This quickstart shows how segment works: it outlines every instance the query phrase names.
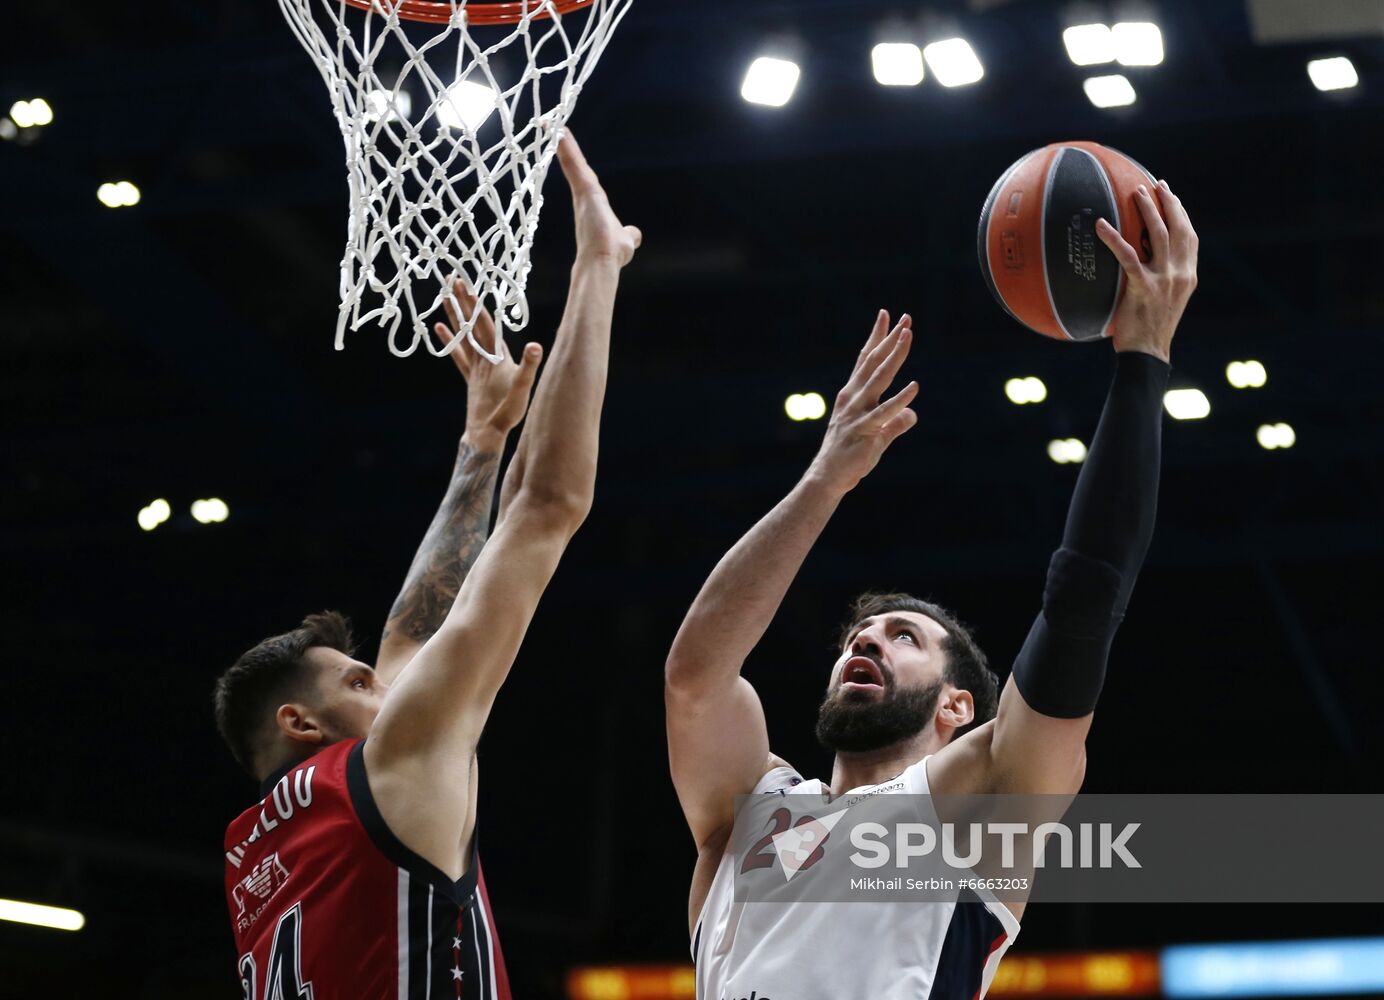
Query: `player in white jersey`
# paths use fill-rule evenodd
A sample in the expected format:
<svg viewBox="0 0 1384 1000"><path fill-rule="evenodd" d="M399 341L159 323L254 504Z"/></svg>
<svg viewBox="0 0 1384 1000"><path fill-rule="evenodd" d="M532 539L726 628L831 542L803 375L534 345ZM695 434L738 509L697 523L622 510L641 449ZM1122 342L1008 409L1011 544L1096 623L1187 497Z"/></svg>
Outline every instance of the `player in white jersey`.
<svg viewBox="0 0 1384 1000"><path fill-rule="evenodd" d="M1148 263L1103 220L1096 230L1125 272L1127 286L1111 336L1118 356L1113 384L1074 494L1061 546L1051 561L1041 609L1002 691L967 631L946 610L903 594L870 594L857 602L832 669L817 726L818 739L836 754L830 782L808 781L770 752L764 709L740 667L760 640L811 547L846 493L862 481L892 442L915 424L916 381L881 403L908 355L913 331L907 314L893 328L882 311L835 406L822 446L801 482L721 560L688 612L666 662L666 694L671 773L699 853L688 910L700 1000L888 1000L905 997L979 999L1016 932L1025 906L963 891L948 903L745 902L737 900L733 881L753 866L735 852L736 797L754 792L824 795L833 800L854 793L1075 795L1085 774L1085 743L1113 638L1152 536L1161 450L1161 415L1171 341L1196 282L1197 237L1180 202L1163 182L1137 194L1153 253ZM917 544L922 535L901 496L898 522L879 525L879 545ZM783 862L767 852L766 871Z"/></svg>

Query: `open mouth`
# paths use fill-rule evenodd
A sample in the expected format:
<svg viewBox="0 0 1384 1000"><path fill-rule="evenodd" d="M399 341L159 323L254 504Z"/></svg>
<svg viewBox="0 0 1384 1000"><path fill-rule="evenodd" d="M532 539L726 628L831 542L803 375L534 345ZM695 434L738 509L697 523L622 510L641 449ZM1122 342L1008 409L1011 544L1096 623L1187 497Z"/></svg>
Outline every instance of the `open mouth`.
<svg viewBox="0 0 1384 1000"><path fill-rule="evenodd" d="M844 689L851 690L859 689L863 690L874 689L884 690L884 676L878 664L868 656L858 655L849 659L843 667L840 686Z"/></svg>

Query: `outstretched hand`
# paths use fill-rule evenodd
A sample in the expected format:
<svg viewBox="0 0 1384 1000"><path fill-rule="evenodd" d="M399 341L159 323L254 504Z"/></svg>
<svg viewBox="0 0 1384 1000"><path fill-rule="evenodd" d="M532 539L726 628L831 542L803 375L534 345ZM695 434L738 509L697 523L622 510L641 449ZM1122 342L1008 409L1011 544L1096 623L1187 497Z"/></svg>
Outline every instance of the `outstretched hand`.
<svg viewBox="0 0 1384 1000"><path fill-rule="evenodd" d="M541 344L527 343L520 363L513 359L489 312L460 278L452 285L455 297L467 322L476 317L473 336L487 352L500 354L501 360L496 364L480 354L466 337L453 349L451 356L467 383L466 435L473 447L482 452L500 450L509 432L524 418L543 352ZM438 322L433 330L444 346L450 344L460 332L462 323L450 299L443 300L451 326Z"/></svg>
<svg viewBox="0 0 1384 1000"><path fill-rule="evenodd" d="M846 384L838 394L822 445L813 463L811 471L843 493L852 489L875 467L885 450L899 437L917 423L917 413L908 407L918 393L919 385L914 380L881 404L881 397L895 379L908 355L912 340L912 318L906 313L891 330L889 313L882 310Z"/></svg>
<svg viewBox="0 0 1384 1000"><path fill-rule="evenodd" d="M1145 264L1136 251L1106 219L1098 220L1096 234L1116 257L1126 276L1126 288L1114 320L1112 337L1117 351L1143 351L1169 362L1171 341L1189 300L1197 285L1198 237L1181 202L1164 180L1156 185L1157 203L1146 186L1141 185L1136 193L1136 200L1149 235L1152 260Z"/></svg>
<svg viewBox="0 0 1384 1000"><path fill-rule="evenodd" d="M557 154L560 165L572 193L576 227L578 259L611 261L621 268L630 263L642 242L642 233L637 227L624 225L615 214L595 172L587 162L573 134L568 130L560 141Z"/></svg>

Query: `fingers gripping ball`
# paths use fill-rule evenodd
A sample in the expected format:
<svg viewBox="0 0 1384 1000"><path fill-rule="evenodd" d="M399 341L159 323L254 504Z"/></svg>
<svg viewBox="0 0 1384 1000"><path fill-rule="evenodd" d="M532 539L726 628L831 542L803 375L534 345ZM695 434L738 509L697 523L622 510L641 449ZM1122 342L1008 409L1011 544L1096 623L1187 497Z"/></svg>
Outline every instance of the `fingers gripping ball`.
<svg viewBox="0 0 1384 1000"><path fill-rule="evenodd" d="M1135 199L1138 185L1154 186L1155 180L1143 166L1120 152L1092 142L1078 141L1050 145L1027 154L1002 174L985 201L978 228L978 249L981 271L991 292L1009 315L1034 331L1059 340L1084 341L1108 337L1126 281L1118 262L1096 234L1096 220L1106 218L1140 254L1146 264L1151 258L1151 243Z"/></svg>

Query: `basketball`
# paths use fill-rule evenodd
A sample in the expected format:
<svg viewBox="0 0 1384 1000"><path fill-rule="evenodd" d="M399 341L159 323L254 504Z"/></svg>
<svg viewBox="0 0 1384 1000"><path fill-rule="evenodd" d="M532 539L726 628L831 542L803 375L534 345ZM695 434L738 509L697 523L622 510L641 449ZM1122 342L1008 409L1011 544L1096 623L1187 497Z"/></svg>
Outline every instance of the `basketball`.
<svg viewBox="0 0 1384 1000"><path fill-rule="evenodd" d="M1141 164L1118 151L1093 142L1077 141L1049 145L1028 153L1003 172L984 203L978 226L978 256L985 282L1005 312L1031 330L1062 341L1090 341L1109 336L1125 281L1119 264L1096 234L1096 220L1105 217L1148 262L1152 254L1147 233L1134 196L1140 184L1153 188L1156 180Z"/></svg>

